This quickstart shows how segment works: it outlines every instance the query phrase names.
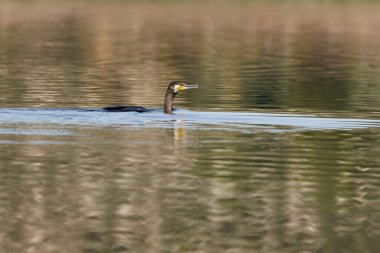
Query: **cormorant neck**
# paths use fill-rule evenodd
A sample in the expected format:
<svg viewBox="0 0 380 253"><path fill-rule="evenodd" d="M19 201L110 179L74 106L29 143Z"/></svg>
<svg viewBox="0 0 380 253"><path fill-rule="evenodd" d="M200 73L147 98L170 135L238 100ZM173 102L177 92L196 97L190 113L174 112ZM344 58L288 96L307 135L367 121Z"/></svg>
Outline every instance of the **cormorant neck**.
<svg viewBox="0 0 380 253"><path fill-rule="evenodd" d="M174 94L169 90L168 90L165 96L164 105L164 113L167 114L172 114L172 107L173 101L175 94Z"/></svg>

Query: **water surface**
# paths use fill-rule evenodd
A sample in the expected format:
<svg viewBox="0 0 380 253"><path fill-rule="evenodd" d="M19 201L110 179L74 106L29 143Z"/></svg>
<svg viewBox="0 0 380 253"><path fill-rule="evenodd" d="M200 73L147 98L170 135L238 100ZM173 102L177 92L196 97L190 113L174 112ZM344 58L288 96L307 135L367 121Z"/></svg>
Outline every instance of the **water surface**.
<svg viewBox="0 0 380 253"><path fill-rule="evenodd" d="M117 252L272 252L276 253L301 252L378 252L380 233L380 48L380 5L371 3L331 4L208 3L164 4L91 4L33 3L1 2L0 10L0 252L79 252L84 253ZM177 79L198 83L201 88L175 96L175 114L167 115L162 112L163 95L169 82ZM158 109L149 113L109 113L99 109L105 106L118 104L139 105Z"/></svg>

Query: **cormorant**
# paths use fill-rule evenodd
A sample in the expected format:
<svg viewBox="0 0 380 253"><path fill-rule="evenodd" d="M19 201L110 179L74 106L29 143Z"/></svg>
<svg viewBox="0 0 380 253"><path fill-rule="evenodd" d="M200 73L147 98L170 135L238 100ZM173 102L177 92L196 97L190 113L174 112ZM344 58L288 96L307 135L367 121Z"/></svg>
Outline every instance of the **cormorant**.
<svg viewBox="0 0 380 253"><path fill-rule="evenodd" d="M173 100L176 94L181 91L188 89L198 88L198 85L194 85L188 84L184 82L179 81L175 81L171 83L170 84L167 89L164 101L164 112L167 114L171 114L173 110L172 103L173 105ZM151 110L143 107L137 106L109 106L111 107L107 107L103 108L103 110L111 112L139 112L139 113L152 111Z"/></svg>

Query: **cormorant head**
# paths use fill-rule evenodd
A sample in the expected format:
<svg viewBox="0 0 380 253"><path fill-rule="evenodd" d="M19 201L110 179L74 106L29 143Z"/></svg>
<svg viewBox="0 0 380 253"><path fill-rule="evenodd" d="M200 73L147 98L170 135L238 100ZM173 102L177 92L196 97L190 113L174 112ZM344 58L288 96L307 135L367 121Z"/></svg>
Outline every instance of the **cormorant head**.
<svg viewBox="0 0 380 253"><path fill-rule="evenodd" d="M179 92L182 91L189 89L198 88L198 85L194 85L179 81L173 81L169 86L167 91L175 95Z"/></svg>

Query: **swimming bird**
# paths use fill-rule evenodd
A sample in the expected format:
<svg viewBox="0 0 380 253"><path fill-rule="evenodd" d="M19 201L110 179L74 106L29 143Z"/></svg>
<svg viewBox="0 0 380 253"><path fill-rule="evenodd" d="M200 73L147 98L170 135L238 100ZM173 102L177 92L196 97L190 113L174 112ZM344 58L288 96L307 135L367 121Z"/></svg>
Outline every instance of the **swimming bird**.
<svg viewBox="0 0 380 253"><path fill-rule="evenodd" d="M172 114L173 108L173 100L176 94L182 91L189 89L198 88L198 85L190 84L180 81L173 81L168 87L165 95L164 104L164 113L167 114ZM140 113L152 111L152 109L148 109L144 107L136 106L109 106L111 107L106 107L102 109L109 112L136 112Z"/></svg>

